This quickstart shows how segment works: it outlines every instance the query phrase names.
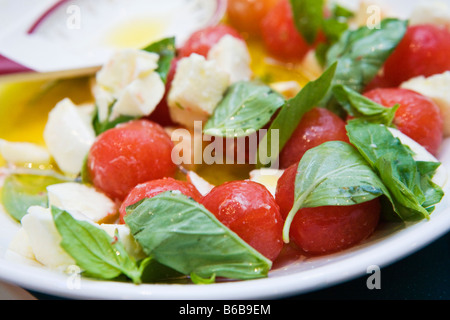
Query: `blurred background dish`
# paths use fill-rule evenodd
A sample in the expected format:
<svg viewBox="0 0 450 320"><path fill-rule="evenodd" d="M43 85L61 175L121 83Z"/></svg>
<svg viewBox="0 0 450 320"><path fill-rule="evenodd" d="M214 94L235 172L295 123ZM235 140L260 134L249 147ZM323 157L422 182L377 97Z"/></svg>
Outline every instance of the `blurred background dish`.
<svg viewBox="0 0 450 320"><path fill-rule="evenodd" d="M60 77L78 76L92 73L105 62L113 50L125 47L140 48L165 37L176 36L177 46L181 45L191 33L199 29L216 23L222 18L225 8L225 0L173 0L169 1L147 0L99 0L95 1L81 0L45 0L41 1L25 0L21 1L1 0L0 25L0 79L20 75L21 79L33 77Z"/></svg>

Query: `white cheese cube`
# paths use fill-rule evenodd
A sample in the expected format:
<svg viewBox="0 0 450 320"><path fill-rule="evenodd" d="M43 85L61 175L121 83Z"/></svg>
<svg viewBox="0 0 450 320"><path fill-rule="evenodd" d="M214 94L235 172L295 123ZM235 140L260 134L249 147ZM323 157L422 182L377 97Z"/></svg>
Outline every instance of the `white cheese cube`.
<svg viewBox="0 0 450 320"><path fill-rule="evenodd" d="M195 186L202 196L204 196L210 192L215 186L211 184L207 181L201 177L195 172L193 171L189 171L186 176L187 176L187 180Z"/></svg>
<svg viewBox="0 0 450 320"><path fill-rule="evenodd" d="M158 66L159 55L141 50L133 49L126 49L117 52L111 58L96 75L96 83L93 89L94 96L97 103L100 121L104 121L108 119L109 111L109 106L115 101L111 116L109 120L113 120L121 115L138 117L150 115L164 96L165 90L165 85L156 70Z"/></svg>
<svg viewBox="0 0 450 320"><path fill-rule="evenodd" d="M301 69L309 79L314 80L320 77L324 71L324 69L320 63L319 62L316 55L316 50L314 49L310 49L303 59L300 66Z"/></svg>
<svg viewBox="0 0 450 320"><path fill-rule="evenodd" d="M137 260L147 257L142 248L132 235L130 230L128 226L124 224L101 224L100 227L109 234L108 235L114 238L117 232L118 239L123 245L128 254Z"/></svg>
<svg viewBox="0 0 450 320"><path fill-rule="evenodd" d="M250 181L253 181L259 183L263 185L269 190L271 194L275 197L276 189L278 181L281 176L284 172L284 170L273 169L269 168L264 168L262 169L257 169L253 170L249 173L250 177Z"/></svg>
<svg viewBox="0 0 450 320"><path fill-rule="evenodd" d="M85 117L80 114L77 108L70 99L66 98L58 103L50 113L47 123L44 130L44 139L50 153L61 170L67 174L76 175L80 173L85 157L94 141L96 136L93 128L85 122Z"/></svg>
<svg viewBox="0 0 450 320"><path fill-rule="evenodd" d="M125 49L119 51L114 54L96 75L97 85L99 85L114 93L119 93L128 85L137 78L144 77L157 69L159 57L157 54L135 49Z"/></svg>
<svg viewBox="0 0 450 320"><path fill-rule="evenodd" d="M75 260L68 254L64 250L60 245L62 238L56 228L50 209L37 206L33 206L28 209L28 213L22 218L21 223L28 237L34 255L37 261L50 268L64 271L68 267L75 264Z"/></svg>
<svg viewBox="0 0 450 320"><path fill-rule="evenodd" d="M194 128L194 121L206 121L210 116L222 98L230 83L228 73L221 70L214 61L208 61L202 56L195 53L190 56L179 60L176 71L168 97L168 102L170 114L173 121L189 128Z"/></svg>
<svg viewBox="0 0 450 320"><path fill-rule="evenodd" d="M407 89L412 90L421 94L433 100L439 107L444 120L444 136L450 136L450 70L441 74L431 75L433 76L427 77L421 76L413 78L401 84L401 87Z"/></svg>
<svg viewBox="0 0 450 320"><path fill-rule="evenodd" d="M141 79L137 79L132 82L125 88L113 107L111 118L113 119L121 115L134 116L138 117L143 116L150 115L162 99L165 92L165 85L161 79L160 75L153 71L151 74Z"/></svg>
<svg viewBox="0 0 450 320"><path fill-rule="evenodd" d="M0 154L6 162L17 164L21 164L30 163L40 165L46 165L50 163L51 157L47 149L35 144L26 142L11 142L1 139L0 140Z"/></svg>
<svg viewBox="0 0 450 320"><path fill-rule="evenodd" d="M300 84L296 81L292 80L293 81L280 81L271 83L270 86L273 90L281 94L287 99L293 98L294 97L298 94L301 89L301 88Z"/></svg>
<svg viewBox="0 0 450 320"><path fill-rule="evenodd" d="M209 50L207 59L215 62L220 69L228 73L230 77L230 83L234 83L240 81L248 81L252 76L252 71L250 67L251 59L249 51L245 42L230 35L225 35Z"/></svg>
<svg viewBox="0 0 450 320"><path fill-rule="evenodd" d="M92 93L95 99L96 107L97 105L97 110L98 120L101 122L108 120L110 106L114 101L115 99L113 93L109 91L103 87L96 85L94 85L92 89Z"/></svg>
<svg viewBox="0 0 450 320"><path fill-rule="evenodd" d="M9 242L8 250L15 253L20 256L26 259L33 260L35 260L35 256L32 249L29 238L24 228L22 227L21 227L14 236L10 243Z"/></svg>
<svg viewBox="0 0 450 320"><path fill-rule="evenodd" d="M54 206L66 211L76 218L82 220L88 219L96 223L108 222L117 218L117 209L115 203L105 195L94 188L83 184L72 182L68 182L66 183L55 184L47 187L49 203L49 207Z"/></svg>

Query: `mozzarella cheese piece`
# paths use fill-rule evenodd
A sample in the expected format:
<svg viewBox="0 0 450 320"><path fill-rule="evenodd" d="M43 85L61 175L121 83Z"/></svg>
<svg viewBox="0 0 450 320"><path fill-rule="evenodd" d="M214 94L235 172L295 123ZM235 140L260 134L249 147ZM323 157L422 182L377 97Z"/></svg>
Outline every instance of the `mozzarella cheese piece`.
<svg viewBox="0 0 450 320"><path fill-rule="evenodd" d="M207 59L211 61L215 61L218 67L229 74L230 78L230 83L234 83L240 81L248 81L252 76L252 71L250 67L251 59L249 51L245 42L230 35L225 35L209 50Z"/></svg>
<svg viewBox="0 0 450 320"><path fill-rule="evenodd" d="M398 130L393 128L388 128L393 135L395 137L399 139L401 143L407 146L411 149L414 154L413 156L414 160L419 161L436 162L440 161L437 159L422 146L414 140ZM447 183L448 179L448 173L445 167L442 165L437 168L437 169L435 174L432 179L433 182L442 188L444 188Z"/></svg>
<svg viewBox="0 0 450 320"><path fill-rule="evenodd" d="M101 70L97 72L96 77L97 84L105 88L114 93L119 93L134 80L138 78L142 78L148 75L157 69L159 57L157 54L135 49L126 49L115 52L112 56L103 66Z"/></svg>
<svg viewBox="0 0 450 320"><path fill-rule="evenodd" d="M444 123L444 135L449 137L450 133L450 71L446 71L446 72L428 77L421 76L413 78L401 84L401 88L408 89L419 93L433 100L439 107L441 111L443 117Z"/></svg>
<svg viewBox="0 0 450 320"><path fill-rule="evenodd" d="M49 203L49 207L54 206L66 211L79 220L88 220L99 223L115 219L117 215L117 209L115 203L105 195L94 188L83 184L72 182L49 185L47 188Z"/></svg>
<svg viewBox="0 0 450 320"><path fill-rule="evenodd" d="M259 183L265 186L271 193L275 198L276 189L278 181L281 176L284 172L284 170L275 169L267 168L263 168L261 169L252 170L249 174L250 176L250 181L258 182Z"/></svg>
<svg viewBox="0 0 450 320"><path fill-rule="evenodd" d="M207 195L215 186L211 184L200 176L195 172L193 171L189 171L186 176L188 181L193 184L200 193L203 196Z"/></svg>
<svg viewBox="0 0 450 320"><path fill-rule="evenodd" d="M64 251L64 249L59 245L62 239L54 223L50 209L37 206L33 206L28 209L28 213L22 218L21 223L23 228L27 235L32 250L36 260L47 267L63 271L68 267L75 264L74 259Z"/></svg>
<svg viewBox="0 0 450 320"><path fill-rule="evenodd" d="M114 119L121 115L134 116L138 117L151 114L162 99L165 92L165 85L158 73L154 72L142 79L137 79L132 82L125 88L113 107L111 118Z"/></svg>
<svg viewBox="0 0 450 320"><path fill-rule="evenodd" d="M48 120L44 130L44 139L50 153L61 170L68 174L76 175L80 173L85 157L94 141L96 136L92 125L87 124L84 117L70 99L66 98L58 103L49 114Z"/></svg>
<svg viewBox="0 0 450 320"><path fill-rule="evenodd" d="M47 149L35 144L26 142L11 142L1 139L0 140L0 154L6 162L17 164L21 164L30 163L40 165L46 165L50 163L51 157Z"/></svg>
<svg viewBox="0 0 450 320"><path fill-rule="evenodd" d="M280 81L271 83L270 86L273 90L281 94L287 99L293 98L294 97L300 92L301 88L300 84L296 81L292 80L293 81Z"/></svg>
<svg viewBox="0 0 450 320"><path fill-rule="evenodd" d="M179 60L175 74L168 97L168 104L171 117L173 121L189 128L194 128L194 121L206 121L210 116L222 98L230 83L229 77L228 73L220 69L214 61L208 61L202 56L195 53L190 56Z"/></svg>
<svg viewBox="0 0 450 320"><path fill-rule="evenodd" d="M305 72L309 79L316 79L320 77L324 71L324 69L319 62L316 56L316 52L315 49L310 49L303 59L301 63L301 66L302 72Z"/></svg>
<svg viewBox="0 0 450 320"><path fill-rule="evenodd" d="M165 92L165 85L156 70L158 66L159 55L141 50L135 49L125 49L115 53L96 75L96 82L92 90L99 109L99 120L104 121L108 119L110 105L115 101L110 120L113 120L121 115L140 117L150 115L162 99Z"/></svg>
<svg viewBox="0 0 450 320"><path fill-rule="evenodd" d="M444 1L422 1L417 4L414 8L410 16L409 21L410 25L431 24L439 25L450 29L450 6Z"/></svg>
<svg viewBox="0 0 450 320"><path fill-rule="evenodd" d="M145 258L146 256L142 248L132 235L130 230L128 226L124 224L100 224L100 228L107 232L109 236L113 237L113 238L117 236L119 241L122 243L127 253L134 258L138 260Z"/></svg>
<svg viewBox="0 0 450 320"><path fill-rule="evenodd" d="M9 242L8 250L15 253L21 257L22 257L29 260L35 260L35 256L32 249L29 238L24 228L22 226L14 236L10 243Z"/></svg>

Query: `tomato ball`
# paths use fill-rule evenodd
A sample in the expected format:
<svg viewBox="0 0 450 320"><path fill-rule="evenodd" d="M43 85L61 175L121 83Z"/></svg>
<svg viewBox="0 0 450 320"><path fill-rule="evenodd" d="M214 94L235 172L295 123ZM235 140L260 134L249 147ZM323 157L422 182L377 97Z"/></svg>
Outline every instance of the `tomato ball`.
<svg viewBox="0 0 450 320"><path fill-rule="evenodd" d="M126 208L131 205L136 203L145 198L151 198L163 192L168 191L179 191L183 194L193 199L198 202L200 201L202 197L200 193L192 183L184 181L177 180L169 177L150 181L140 184L134 187L127 196L121 205L119 210L120 214L120 223L125 223L124 218L126 214Z"/></svg>
<svg viewBox="0 0 450 320"><path fill-rule="evenodd" d="M447 53L450 52L450 31L443 27L435 25L427 24L425 25L416 25L408 27L407 31L404 37L397 47L385 63L383 70L384 86L396 87L405 81L418 76L429 76L442 73L450 69L450 60Z"/></svg>
<svg viewBox="0 0 450 320"><path fill-rule="evenodd" d="M292 241L303 251L312 255L322 255L340 251L351 247L359 243L370 236L376 228L379 222L381 207L378 198L373 200L356 205L346 206L327 206L312 208L304 208L299 210L296 214L292 222L289 234ZM294 164L287 169L280 178L277 184L275 199L280 208L280 212L284 219L288 216L294 202L295 180L298 164Z"/></svg>
<svg viewBox="0 0 450 320"><path fill-rule="evenodd" d="M220 25L211 26L197 31L192 34L185 43L179 50L178 55L180 58L187 57L194 53L207 57L209 51L215 44L219 42L222 37L226 35L230 35L243 40L243 39L239 32L232 27L224 24L218 24Z"/></svg>
<svg viewBox="0 0 450 320"><path fill-rule="evenodd" d="M348 142L348 138L345 127L345 121L332 112L326 109L317 107L304 114L299 124L285 145L280 153L280 167L284 169L295 163L298 163L306 151L323 143L329 141L343 141Z"/></svg>
<svg viewBox="0 0 450 320"><path fill-rule="evenodd" d="M176 171L176 165L172 162L171 155L173 144L170 138L161 126L148 120L135 120L118 126L99 135L92 146L87 159L88 172L94 185L114 200L122 201L135 186L141 183L156 179L173 176Z"/></svg>
<svg viewBox="0 0 450 320"><path fill-rule="evenodd" d="M227 17L229 22L237 29L242 32L246 32L253 35L259 35L261 31L260 29L261 21L265 16L273 7L279 0L228 0L227 11Z"/></svg>
<svg viewBox="0 0 450 320"><path fill-rule="evenodd" d="M432 154L437 155L443 139L443 118L439 107L430 99L418 93L407 89L397 88L379 88L368 91L364 95L368 98L386 107L392 107L397 104L401 105L395 114L393 123L399 130L420 144Z"/></svg>
<svg viewBox="0 0 450 320"><path fill-rule="evenodd" d="M211 212L216 216L216 218L238 235L243 240L267 258L273 261L279 254L283 246L282 234L283 222L278 206L274 198L267 188L261 184L250 181L231 181L223 184L214 188L202 199L201 203Z"/></svg>
<svg viewBox="0 0 450 320"><path fill-rule="evenodd" d="M298 31L294 23L292 9L289 0L280 0L266 15L262 20L261 25L261 33L263 42L268 52L276 58L286 61L301 61L309 50L311 48Z"/></svg>

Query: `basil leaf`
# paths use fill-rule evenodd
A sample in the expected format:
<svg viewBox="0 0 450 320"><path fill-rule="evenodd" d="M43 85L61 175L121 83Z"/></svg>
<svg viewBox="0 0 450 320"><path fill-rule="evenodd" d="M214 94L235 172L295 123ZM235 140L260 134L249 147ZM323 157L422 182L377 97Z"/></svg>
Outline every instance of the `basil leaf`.
<svg viewBox="0 0 450 320"><path fill-rule="evenodd" d="M334 96L340 104L347 112L351 116L371 122L376 123L383 124L387 126L391 125L394 118L395 114L399 107L398 104L391 108L383 106L377 103L346 86L342 85L336 85L333 89Z"/></svg>
<svg viewBox="0 0 450 320"><path fill-rule="evenodd" d="M141 278L142 270L133 258L129 256L120 241L116 241L103 230L91 223L74 219L70 214L63 210L53 207L51 209L55 225L62 238L61 246L69 255L73 257L77 264L84 272L90 276L102 279L113 279L123 274L130 278L134 283L141 283ZM144 267L148 262L143 262Z"/></svg>
<svg viewBox="0 0 450 320"><path fill-rule="evenodd" d="M214 283L216 278L215 274L214 274L209 278L203 278L194 273L191 273L190 277L192 282L195 284L209 284Z"/></svg>
<svg viewBox="0 0 450 320"><path fill-rule="evenodd" d="M413 159L411 150L402 144L399 139L394 137L385 125L374 124L361 120L353 120L348 122L347 126L347 130L350 141L378 174L388 190L385 194L393 207L385 211L389 213L395 212L396 216L384 215L388 219L400 219L404 221L415 221L428 218L435 205L442 199L443 193L440 187L431 182L431 178L434 174L433 169L437 168L437 164L435 165L425 163L417 162Z"/></svg>
<svg viewBox="0 0 450 320"><path fill-rule="evenodd" d="M331 6L332 16L338 18L347 18L345 19L351 18L355 16L355 13L349 9L337 3L332 3Z"/></svg>
<svg viewBox="0 0 450 320"><path fill-rule="evenodd" d="M188 281L186 276L160 263L151 257L150 259L145 259L140 265L141 270L142 268L142 273L141 277L142 283L187 283Z"/></svg>
<svg viewBox="0 0 450 320"><path fill-rule="evenodd" d="M275 164L279 154L268 154L268 147L277 142L280 150L283 148L300 122L304 114L316 106L323 98L329 89L336 69L336 63L325 71L317 80L309 82L296 96L290 99L283 105L278 114L270 126L266 134L262 139L258 146L258 154L256 158L258 159L257 167L261 167ZM279 134L279 141L272 141L272 136L276 130Z"/></svg>
<svg viewBox="0 0 450 320"><path fill-rule="evenodd" d="M430 214L435 210L435 205L441 201L444 195L444 193L442 189L432 181L433 176L437 169L441 164L434 162L427 162L417 161L416 163L421 176L421 189L424 190L425 200L422 205Z"/></svg>
<svg viewBox="0 0 450 320"><path fill-rule="evenodd" d="M294 204L286 219L283 231L283 238L285 242L289 242L289 232L292 221L299 209L309 207L332 206L343 206L352 205L372 200L384 194L385 188L382 182L376 174L357 150L347 143L339 141L329 141L307 151L302 158L299 164L296 176L295 183Z"/></svg>
<svg viewBox="0 0 450 320"><path fill-rule="evenodd" d="M156 70L160 76L164 83L166 83L168 74L171 66L171 62L175 57L176 54L175 39L174 37L169 37L156 42L149 45L143 49L144 51L151 52L155 53L159 55L158 65L158 69Z"/></svg>
<svg viewBox="0 0 450 320"><path fill-rule="evenodd" d="M333 85L345 85L358 92L361 92L377 74L383 65L385 61L403 38L407 28L407 21L400 20L392 18L381 20L380 28L371 29L366 26L361 27L355 30L348 30L341 36L340 40L336 43L328 50L326 58L326 65L329 66L337 61L338 65ZM321 105L331 109L335 108L334 102L331 91L324 100Z"/></svg>
<svg viewBox="0 0 450 320"><path fill-rule="evenodd" d="M282 96L274 91L268 86L254 82L240 81L230 86L221 102L215 109L213 114L206 123L203 132L207 135L225 137L239 137L246 136L257 131L269 122L273 114L284 104L285 100Z"/></svg>
<svg viewBox="0 0 450 320"><path fill-rule="evenodd" d="M127 213L125 220L133 235L145 252L161 263L185 275L194 274L201 278L222 277L236 279L249 279L266 277L271 266L271 261L266 258L246 243L233 232L217 220L214 215L207 210L200 204L182 194L168 191L151 198L142 200L126 209Z"/></svg>
<svg viewBox="0 0 450 320"><path fill-rule="evenodd" d="M324 0L290 0L295 25L297 29L303 37L309 44L313 44L317 37L319 31L322 26L323 16Z"/></svg>
<svg viewBox="0 0 450 320"><path fill-rule="evenodd" d="M46 175L20 174L10 174L5 180L2 189L2 194L1 196L3 205L6 211L15 219L19 221L26 215L29 207L34 205L39 206L47 207L48 203L48 196L46 188L50 185L68 181L50 174Z"/></svg>
<svg viewBox="0 0 450 320"><path fill-rule="evenodd" d="M109 121L109 115L106 121L100 122L98 119L98 113L97 111L95 117L94 115L93 124L94 130L97 136L104 132L115 127L119 124L123 123L137 119L137 117L131 116L121 115L114 119L115 120Z"/></svg>

